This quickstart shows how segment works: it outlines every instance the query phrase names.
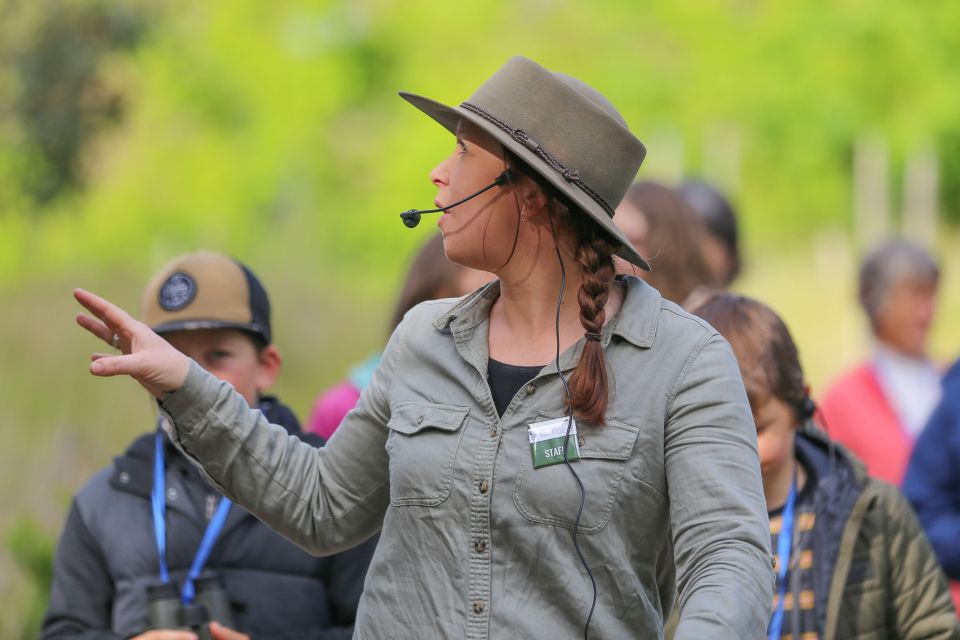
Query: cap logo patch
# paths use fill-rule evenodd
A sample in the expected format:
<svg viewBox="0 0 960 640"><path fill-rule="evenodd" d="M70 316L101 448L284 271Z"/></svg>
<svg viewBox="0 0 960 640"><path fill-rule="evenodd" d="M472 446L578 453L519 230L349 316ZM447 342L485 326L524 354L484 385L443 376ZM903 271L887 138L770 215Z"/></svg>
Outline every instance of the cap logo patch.
<svg viewBox="0 0 960 640"><path fill-rule="evenodd" d="M167 311L177 311L182 309L192 302L196 294L197 288L196 281L189 274L182 272L176 272L167 278L167 279L161 287L159 293L159 303L162 308Z"/></svg>

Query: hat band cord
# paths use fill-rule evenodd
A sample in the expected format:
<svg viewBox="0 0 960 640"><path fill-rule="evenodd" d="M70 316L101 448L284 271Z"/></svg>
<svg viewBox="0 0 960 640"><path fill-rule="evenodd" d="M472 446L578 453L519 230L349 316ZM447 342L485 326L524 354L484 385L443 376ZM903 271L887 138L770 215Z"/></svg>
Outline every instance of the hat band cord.
<svg viewBox="0 0 960 640"><path fill-rule="evenodd" d="M605 199L583 182L579 171L569 169L557 160L538 143L534 140L522 129L516 129L479 107L468 102L464 102L459 106L485 119L510 135L513 139L522 144L543 160L566 180L579 188L594 200L612 219L615 210L607 203Z"/></svg>

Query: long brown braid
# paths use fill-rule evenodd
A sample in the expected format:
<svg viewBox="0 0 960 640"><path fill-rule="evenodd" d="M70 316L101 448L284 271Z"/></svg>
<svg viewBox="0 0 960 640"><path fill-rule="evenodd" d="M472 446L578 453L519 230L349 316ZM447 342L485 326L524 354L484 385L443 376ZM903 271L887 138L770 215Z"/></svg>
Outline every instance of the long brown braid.
<svg viewBox="0 0 960 640"><path fill-rule="evenodd" d="M605 310L615 272L612 256L615 250L615 246L595 232L589 237L578 235L579 242L574 256L582 268L583 280L578 292L581 325L591 337L599 336L606 319ZM600 340L587 338L579 363L569 381L571 405L578 417L588 422L604 425L609 396L609 382L603 346Z"/></svg>
<svg viewBox="0 0 960 640"><path fill-rule="evenodd" d="M506 159L512 171L530 178L540 187L546 198L548 215L562 228L572 233L578 242L574 258L581 266L583 279L577 295L581 323L588 338L584 346L578 366L569 379L569 405L578 419L595 424L604 424L609 400L609 383L604 351L599 337L606 318L605 309L615 273L613 257L617 247L605 235L601 228L568 200L561 192L507 151ZM554 240L556 241L556 226L554 225Z"/></svg>

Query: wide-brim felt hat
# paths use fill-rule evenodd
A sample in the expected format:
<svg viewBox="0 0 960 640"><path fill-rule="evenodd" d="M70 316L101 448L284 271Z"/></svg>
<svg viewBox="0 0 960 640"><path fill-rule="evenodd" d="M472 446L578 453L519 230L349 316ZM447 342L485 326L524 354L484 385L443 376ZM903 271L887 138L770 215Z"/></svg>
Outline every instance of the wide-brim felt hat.
<svg viewBox="0 0 960 640"><path fill-rule="evenodd" d="M417 94L399 92L402 97L453 133L463 119L487 132L534 171L545 178L593 220L619 248L615 254L649 272L649 265L613 221L614 213L633 181L646 153L645 147L630 131L625 121L613 105L597 91L575 78L548 70L529 59L518 56L512 58L479 87L471 97L457 106L449 106Z"/></svg>

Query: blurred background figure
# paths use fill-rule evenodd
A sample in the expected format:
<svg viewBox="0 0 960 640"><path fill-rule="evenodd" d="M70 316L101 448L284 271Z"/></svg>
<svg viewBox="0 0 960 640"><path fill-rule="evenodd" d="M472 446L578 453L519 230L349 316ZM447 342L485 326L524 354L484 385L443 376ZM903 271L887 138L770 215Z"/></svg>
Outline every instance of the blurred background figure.
<svg viewBox="0 0 960 640"><path fill-rule="evenodd" d="M902 480L913 444L940 398L940 377L937 366L927 357L928 339L936 308L940 269L935 260L921 248L902 240L891 240L874 249L863 261L859 276L859 301L868 318L874 343L871 357L835 381L824 394L821 406L830 435L854 451L866 464L870 474L899 486Z"/></svg>
<svg viewBox="0 0 960 640"><path fill-rule="evenodd" d="M729 287L739 274L742 266L739 244L739 231L736 213L729 201L720 191L703 180L687 180L678 187L679 194L687 204L701 219L706 227L702 245L703 258L715 284L723 288Z"/></svg>
<svg viewBox="0 0 960 640"><path fill-rule="evenodd" d="M675 190L657 182L643 181L633 185L616 211L614 221L641 254L646 256L652 268L651 272L641 272L622 260L616 259L617 271L639 276L659 290L663 297L683 306L694 292L701 287L711 288L716 285L704 257L703 248L706 236L706 227L700 218Z"/></svg>
<svg viewBox="0 0 960 640"><path fill-rule="evenodd" d="M860 638L870 636L906 639L958 637L960 630L943 575L913 511L898 489L869 477L860 461L841 446L836 446L815 423L816 407L810 398L798 350L785 324L773 310L755 299L729 294L713 295L692 312L711 323L730 344L739 365L756 426L759 459L770 521L771 547L776 556L777 586L768 638Z"/></svg>
<svg viewBox="0 0 960 640"><path fill-rule="evenodd" d="M442 235L438 233L429 239L416 254L409 268L390 321L388 334L393 331L410 309L421 302L428 300L463 296L489 282L495 277L491 274L464 267L448 260L444 252ZM380 359L379 352L350 368L347 379L325 391L316 399L309 419L308 430L319 435L326 440L331 436L344 417L355 405L363 389L367 386Z"/></svg>
<svg viewBox="0 0 960 640"><path fill-rule="evenodd" d="M947 576L951 579L954 601L960 608L960 360L958 360L944 376L942 382L942 398L916 442L904 479L903 490L916 512Z"/></svg>

